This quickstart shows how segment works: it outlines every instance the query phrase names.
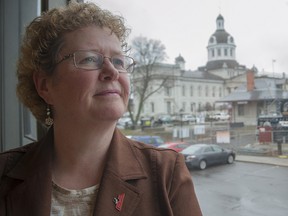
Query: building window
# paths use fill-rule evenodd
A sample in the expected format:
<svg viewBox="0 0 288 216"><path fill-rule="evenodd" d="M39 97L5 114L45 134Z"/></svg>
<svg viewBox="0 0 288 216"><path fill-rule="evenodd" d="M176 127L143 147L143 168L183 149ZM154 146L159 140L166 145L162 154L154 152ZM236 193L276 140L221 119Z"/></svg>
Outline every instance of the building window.
<svg viewBox="0 0 288 216"><path fill-rule="evenodd" d="M222 89L223 88L219 87L219 97L222 97Z"/></svg>
<svg viewBox="0 0 288 216"><path fill-rule="evenodd" d="M190 106L190 111L193 112L194 112L194 109L195 103L191 103Z"/></svg>
<svg viewBox="0 0 288 216"><path fill-rule="evenodd" d="M190 95L192 98L193 94L193 86L190 86Z"/></svg>
<svg viewBox="0 0 288 216"><path fill-rule="evenodd" d="M198 86L198 96L199 96L203 95L201 93L202 89L201 86Z"/></svg>
<svg viewBox="0 0 288 216"><path fill-rule="evenodd" d="M220 56L221 56L221 49L219 49L221 48L217 49L217 55Z"/></svg>
<svg viewBox="0 0 288 216"><path fill-rule="evenodd" d="M215 97L215 93L216 89L214 85L212 89L212 96Z"/></svg>
<svg viewBox="0 0 288 216"><path fill-rule="evenodd" d="M171 114L171 102L169 101L166 102L167 113L170 114Z"/></svg>
<svg viewBox="0 0 288 216"><path fill-rule="evenodd" d="M171 96L171 88L169 87L165 87L165 96Z"/></svg>
<svg viewBox="0 0 288 216"><path fill-rule="evenodd" d="M227 56L228 55L228 51L225 47L224 51L224 55Z"/></svg>
<svg viewBox="0 0 288 216"><path fill-rule="evenodd" d="M212 49L211 52L212 57L214 57L215 56L214 49Z"/></svg>
<svg viewBox="0 0 288 216"><path fill-rule="evenodd" d="M231 47L230 51L230 55L232 58L233 54L233 49Z"/></svg>
<svg viewBox="0 0 288 216"><path fill-rule="evenodd" d="M238 116L244 116L244 104L238 104Z"/></svg>
<svg viewBox="0 0 288 216"><path fill-rule="evenodd" d="M186 110L186 102L183 102L182 105L182 109L184 113Z"/></svg>
<svg viewBox="0 0 288 216"><path fill-rule="evenodd" d="M186 90L184 84L182 87L182 96L185 96L185 92Z"/></svg>
<svg viewBox="0 0 288 216"><path fill-rule="evenodd" d="M198 105L198 111L202 111L202 108L201 101Z"/></svg>
<svg viewBox="0 0 288 216"><path fill-rule="evenodd" d="M205 88L205 96L208 97L209 95L209 87L207 85Z"/></svg>
<svg viewBox="0 0 288 216"><path fill-rule="evenodd" d="M229 95L231 92L231 88L229 87L227 87L227 91Z"/></svg>

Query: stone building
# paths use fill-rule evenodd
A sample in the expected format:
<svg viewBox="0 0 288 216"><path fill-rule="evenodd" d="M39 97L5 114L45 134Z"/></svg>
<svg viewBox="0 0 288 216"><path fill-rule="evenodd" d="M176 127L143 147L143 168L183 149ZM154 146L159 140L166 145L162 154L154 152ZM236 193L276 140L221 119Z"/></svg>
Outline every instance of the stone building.
<svg viewBox="0 0 288 216"><path fill-rule="evenodd" d="M166 114L179 116L180 111L187 114L202 115L202 116L212 112L221 111L229 113L231 117L230 121L234 123L242 122L246 125L256 125L258 116L269 115L283 116L288 118L288 89L287 87L288 83L285 74L279 75L271 74L263 72L259 74L257 68L254 66L250 69L245 66L238 63L236 59L236 46L234 38L224 29L224 17L220 14L216 20L216 30L209 38L207 48L207 63L203 66L199 66L197 70L185 70L185 60L180 54L175 60L175 64L157 64L154 73L161 77L161 75L170 77L167 83L156 93L149 97L145 103L142 112L142 116L156 116L162 114ZM152 82L151 89L156 88L160 81L156 79ZM136 107L138 98L134 98Z"/></svg>
<svg viewBox="0 0 288 216"><path fill-rule="evenodd" d="M239 85L239 80L246 82L241 77L245 76L246 71L246 67L238 63L236 59L236 46L234 38L224 29L224 19L222 15L219 15L216 20L216 30L209 38L207 48L207 55L208 57L206 65L198 67L196 70L185 70L185 60L180 54L175 60L175 64L157 64L154 70L154 74L162 74L164 76L170 75L169 80L159 91L148 98L144 105L142 112L142 116L155 116L162 114L178 115L180 110L188 114L204 114L208 112L220 110L228 111L229 104L225 102L217 103L220 99L229 94ZM152 89L159 84L159 80L153 80L151 87ZM136 109L138 103L137 98L134 98Z"/></svg>

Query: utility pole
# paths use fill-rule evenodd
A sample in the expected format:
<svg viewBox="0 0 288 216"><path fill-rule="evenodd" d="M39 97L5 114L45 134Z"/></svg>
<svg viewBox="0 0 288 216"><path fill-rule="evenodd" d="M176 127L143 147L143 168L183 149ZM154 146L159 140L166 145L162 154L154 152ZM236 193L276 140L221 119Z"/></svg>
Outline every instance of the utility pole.
<svg viewBox="0 0 288 216"><path fill-rule="evenodd" d="M273 78L275 78L274 75L275 75L274 72L275 74L274 68L274 64L276 61L274 58L272 61L272 66Z"/></svg>

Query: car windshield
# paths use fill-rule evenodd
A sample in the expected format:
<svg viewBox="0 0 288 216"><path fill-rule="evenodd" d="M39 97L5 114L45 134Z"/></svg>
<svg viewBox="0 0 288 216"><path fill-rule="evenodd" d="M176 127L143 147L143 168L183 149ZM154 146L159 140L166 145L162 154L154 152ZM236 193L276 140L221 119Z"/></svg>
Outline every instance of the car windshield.
<svg viewBox="0 0 288 216"><path fill-rule="evenodd" d="M167 144L163 144L158 146L160 147L158 148L168 148L170 146Z"/></svg>
<svg viewBox="0 0 288 216"><path fill-rule="evenodd" d="M193 146L188 147L183 150L182 151L183 154L196 154L201 152L203 148L203 146L195 145L191 145Z"/></svg>
<svg viewBox="0 0 288 216"><path fill-rule="evenodd" d="M159 137L155 137L157 143L160 144L164 144L164 140Z"/></svg>

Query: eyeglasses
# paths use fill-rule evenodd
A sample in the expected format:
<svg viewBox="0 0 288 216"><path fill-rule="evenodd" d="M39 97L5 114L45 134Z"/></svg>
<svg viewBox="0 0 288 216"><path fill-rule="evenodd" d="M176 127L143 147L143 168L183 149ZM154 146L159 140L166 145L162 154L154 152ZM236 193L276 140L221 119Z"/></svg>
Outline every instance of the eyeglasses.
<svg viewBox="0 0 288 216"><path fill-rule="evenodd" d="M73 57L74 65L77 69L78 68L86 70L97 70L102 68L104 61L105 58L108 58L113 65L115 69L116 69L121 73L129 73L133 72L134 67L135 63L134 59L128 56L122 55L117 55L110 57L105 56L100 53L94 51L80 50L65 56L57 63L55 64L58 64L72 57Z"/></svg>

